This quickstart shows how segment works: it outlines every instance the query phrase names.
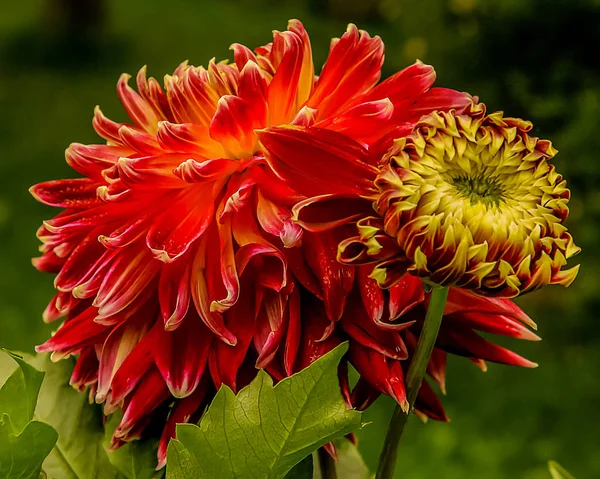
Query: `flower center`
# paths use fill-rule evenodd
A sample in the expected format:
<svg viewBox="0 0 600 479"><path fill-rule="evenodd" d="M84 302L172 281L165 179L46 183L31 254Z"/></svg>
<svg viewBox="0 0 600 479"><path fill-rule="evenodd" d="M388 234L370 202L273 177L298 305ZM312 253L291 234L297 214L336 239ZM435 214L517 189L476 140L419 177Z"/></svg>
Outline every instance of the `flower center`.
<svg viewBox="0 0 600 479"><path fill-rule="evenodd" d="M483 203L487 206L499 206L500 202L504 199L504 190L498 178L492 177L485 177L482 175L473 176L465 175L461 175L452 178L452 183L458 193L464 197L470 200L471 204Z"/></svg>

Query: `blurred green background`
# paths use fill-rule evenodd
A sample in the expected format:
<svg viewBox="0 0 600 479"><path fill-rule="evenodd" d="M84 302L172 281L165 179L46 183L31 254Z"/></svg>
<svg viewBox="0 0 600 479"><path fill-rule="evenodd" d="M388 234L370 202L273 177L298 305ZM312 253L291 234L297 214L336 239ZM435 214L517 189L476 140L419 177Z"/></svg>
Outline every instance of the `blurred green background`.
<svg viewBox="0 0 600 479"><path fill-rule="evenodd" d="M494 109L533 120L536 135L552 139L560 153L554 162L568 180L574 197L569 225L583 251L579 258L584 267L572 288L551 287L522 299L521 303L538 323L542 343L502 342L541 365L536 371L491 365L484 375L467 360L452 358L449 363L448 396L443 400L452 422L447 424L411 422L402 447L399 468L403 478L547 478L546 460L556 459L579 478L600 477L600 385L596 378L600 364L600 326L595 322L599 307L600 256L594 253L600 245L600 162L596 157L600 148L600 66L596 52L600 42L600 0L259 0L183 1L23 0L3 3L0 13L0 346L29 351L52 330L41 323L41 313L52 294L52 278L31 268L30 259L37 251L35 232L40 222L56 213L32 200L27 187L42 180L73 176L63 160L63 152L70 142L98 142L91 126L92 109L98 103L111 119L125 119L114 89L120 72L134 73L146 63L150 74L160 79L186 58L195 64L206 64L211 57L231 58L228 46L235 41L254 47L270 41L272 29L284 29L289 18L301 18L310 33L317 66L325 59L331 37L342 35L348 21L381 36L386 44L385 77L419 58L436 66L439 85L470 91ZM360 447L370 467L374 469L392 404L383 398L365 416L373 423L360 433Z"/></svg>

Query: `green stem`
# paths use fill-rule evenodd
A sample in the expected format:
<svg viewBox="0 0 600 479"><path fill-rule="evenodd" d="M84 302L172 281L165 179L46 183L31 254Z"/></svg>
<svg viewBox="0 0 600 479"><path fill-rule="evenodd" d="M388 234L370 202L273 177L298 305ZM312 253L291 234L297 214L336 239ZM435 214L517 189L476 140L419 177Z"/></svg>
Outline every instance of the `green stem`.
<svg viewBox="0 0 600 479"><path fill-rule="evenodd" d="M426 371L437 337L441 323L449 288L435 286L432 291L425 319L413 358L406 377L407 398L409 405L409 412L404 412L398 404L391 418L379 462L376 479L392 479L398 454L398 446L410 413L414 408L415 401Z"/></svg>

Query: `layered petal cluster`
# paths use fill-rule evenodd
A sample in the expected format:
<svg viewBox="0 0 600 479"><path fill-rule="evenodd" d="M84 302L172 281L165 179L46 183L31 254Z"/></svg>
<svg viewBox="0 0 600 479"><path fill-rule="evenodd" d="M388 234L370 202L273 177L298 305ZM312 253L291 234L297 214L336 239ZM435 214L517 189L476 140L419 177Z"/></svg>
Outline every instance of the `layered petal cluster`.
<svg viewBox="0 0 600 479"><path fill-rule="evenodd" d="M579 265L564 270L568 259L580 251L564 224L567 218L570 193L563 178L548 161L557 153L550 142L530 136L531 123L520 119L506 118L499 112L487 115L485 105L472 103L461 111L431 112L416 122L410 134L397 138L377 166L377 173L369 178L372 183L358 189L353 196L327 195L306 200L296 206L298 222L311 229L329 227L352 221L356 223L355 232L340 243L338 259L345 264L375 263L371 277L383 288L391 286L408 272L431 283L468 289L480 295L509 298L538 289L548 284L570 285L578 273ZM361 161L366 164L370 161L365 155Z"/></svg>
<svg viewBox="0 0 600 479"><path fill-rule="evenodd" d="M378 191L375 208L382 221L382 229L397 242L406 258L396 257L376 266L372 276L382 285L406 271L439 285L455 285L488 296L512 297L538 289L548 284L570 285L578 273L579 265L565 270L567 259L580 252L564 224L567 218L570 193L563 178L548 161L557 153L550 142L529 136L532 124L520 119L503 117L501 111L486 115L485 106L481 103L458 115L454 112L433 112L418 121L411 135L397 140L382 161L381 172L375 182Z"/></svg>
<svg viewBox="0 0 600 479"><path fill-rule="evenodd" d="M351 405L363 408L382 392L405 404L403 369L418 336L427 299L420 280L410 276L385 292L370 278L368 268L337 263L337 243L348 234L345 226L326 230L304 231L292 220L292 205L313 194L338 193L351 196L371 186L378 170L375 163L399 136L409 133L422 114L463 108L473 100L468 94L431 87L435 77L433 68L418 62L377 85L383 60L384 43L351 25L342 37L334 41L320 76L315 76L309 39L300 21L291 21L286 31L274 33L273 42L255 50L233 44L234 64L210 62L207 68L182 64L161 84L140 70L134 91L123 74L116 88L131 122L116 124L96 109L92 125L106 143L93 145L71 144L66 153L67 163L83 177L37 184L31 191L39 201L65 210L39 228L42 256L33 261L38 270L54 273L57 292L43 315L47 322L67 317L54 335L37 350L52 352L54 359L78 355L71 384L90 393L108 414L122 407L124 416L113 437L113 447L140 437L152 421L164 428L158 459L164 464L167 441L175 434L175 424L196 419L222 383L238 391L263 367L277 380L300 370L341 342L350 340L349 360L362 377L352 392L342 374L342 390ZM474 330L532 339L530 319L509 301L481 299L459 290L452 290L439 343L430 367L430 376L443 387L446 351L466 356L481 365L486 360L531 367L530 362L481 338ZM318 130L320 134L305 141L271 142L265 129L283 125L283 131ZM432 389L423 387L416 407L422 414L439 419L446 418ZM287 159L276 168L265 156L265 141L272 155L283 154ZM307 169L322 174L311 179L303 175Z"/></svg>

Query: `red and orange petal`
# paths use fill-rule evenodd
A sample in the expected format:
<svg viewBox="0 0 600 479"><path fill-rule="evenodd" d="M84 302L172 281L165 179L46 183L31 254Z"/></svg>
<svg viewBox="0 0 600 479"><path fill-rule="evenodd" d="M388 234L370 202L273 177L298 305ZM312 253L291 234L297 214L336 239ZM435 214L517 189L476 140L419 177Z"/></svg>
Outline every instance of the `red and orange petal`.
<svg viewBox="0 0 600 479"><path fill-rule="evenodd" d="M67 318L50 339L37 348L59 359L72 354L79 356L71 381L79 390L88 387L94 400L103 403L106 415L122 407L124 416L113 437L113 447L140 437L151 420L165 421L158 459L164 464L167 441L174 435L175 423L196 420L216 389L225 384L238 391L263 367L277 380L300 370L343 341L351 341L349 359L364 377L355 390L344 395L363 408L380 392L404 402L405 395L401 375L423 316L424 293L420 281L410 278L387 291L380 291L365 270L336 262L337 244L347 231L304 232L292 219L292 206L310 194L357 193L374 180L377 151L389 148L394 134L425 112L464 106L472 100L468 94L432 88L434 69L419 62L376 86L383 60L383 42L352 26L333 46L319 78L315 77L309 38L300 22L291 20L286 31L274 33L274 42L253 51L233 44L234 63L210 61L207 68L181 64L161 85L142 68L136 78L137 91L129 86L129 75L121 76L116 90L131 122L115 123L96 108L92 126L107 143L95 145L72 144L66 151L66 162L84 178L44 182L30 189L39 202L65 209L38 229L42 255L33 262L38 269L54 273L57 292L44 313L45 322ZM474 339L473 330L491 331L496 320L508 327L492 330L528 339L521 310L490 302L482 305L469 296L456 301L474 306L468 315L448 310L447 335L469 333L456 352L483 360L518 363L514 356ZM445 417L435 399L425 390L418 405L424 413L439 419ZM442 345L429 374L441 385L445 374ZM302 126L318 130L316 144L298 136ZM274 144L265 129L274 127L280 136ZM326 227L340 218L319 218ZM314 175L320 171L329 175L324 181ZM318 149L336 143L321 155Z"/></svg>

